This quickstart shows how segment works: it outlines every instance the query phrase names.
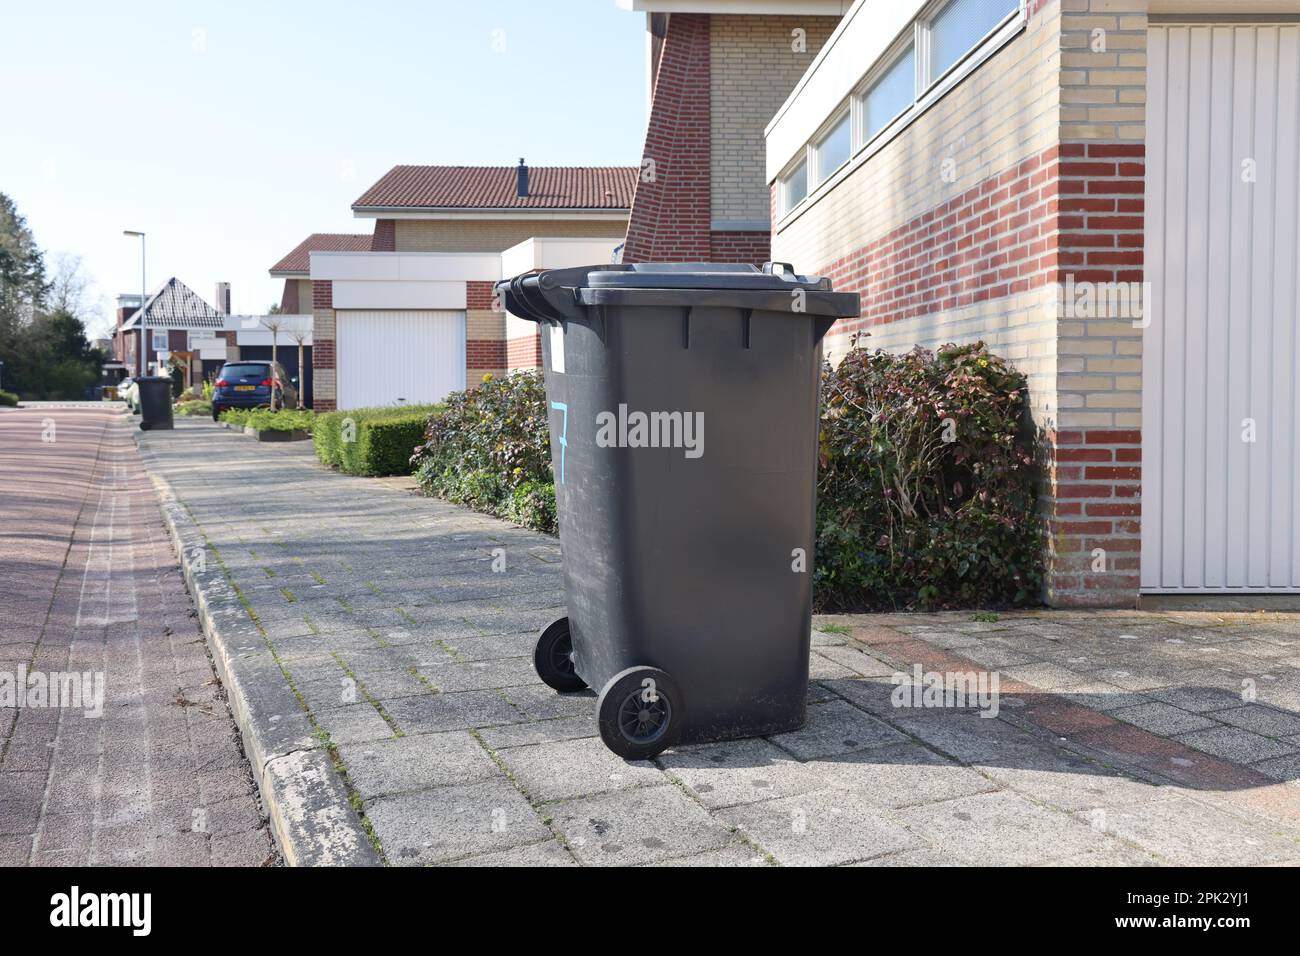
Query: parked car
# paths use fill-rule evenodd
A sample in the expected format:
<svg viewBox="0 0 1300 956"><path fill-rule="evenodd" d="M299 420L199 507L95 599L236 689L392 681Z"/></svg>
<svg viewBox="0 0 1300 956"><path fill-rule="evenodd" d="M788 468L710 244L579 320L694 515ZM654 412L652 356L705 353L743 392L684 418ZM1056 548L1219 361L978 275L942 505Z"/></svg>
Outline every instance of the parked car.
<svg viewBox="0 0 1300 956"><path fill-rule="evenodd" d="M289 377L279 362L263 361L239 361L226 363L217 374L211 403L214 422L219 419L221 412L233 408L252 408L267 407L275 409L297 406L296 377Z"/></svg>
<svg viewBox="0 0 1300 956"><path fill-rule="evenodd" d="M128 409L134 413L138 411L139 393L138 384L134 378L124 378L118 387L118 397L127 405Z"/></svg>

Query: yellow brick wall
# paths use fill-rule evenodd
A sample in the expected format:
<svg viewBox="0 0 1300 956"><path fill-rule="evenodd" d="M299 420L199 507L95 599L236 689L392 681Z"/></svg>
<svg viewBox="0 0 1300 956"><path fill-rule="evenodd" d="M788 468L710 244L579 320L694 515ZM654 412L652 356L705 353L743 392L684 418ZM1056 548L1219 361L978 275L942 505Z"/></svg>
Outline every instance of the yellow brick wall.
<svg viewBox="0 0 1300 956"><path fill-rule="evenodd" d="M622 238L626 232L626 220L598 221L566 220L446 220L398 219L395 224L395 251L499 252L532 237L567 237Z"/></svg>
<svg viewBox="0 0 1300 956"><path fill-rule="evenodd" d="M806 16L739 16L713 15L710 23L711 218L716 222L767 222L770 214L767 189L764 180L764 128L807 69L839 21L838 17Z"/></svg>
<svg viewBox="0 0 1300 956"><path fill-rule="evenodd" d="M779 224L773 238L773 259L791 262L801 271L812 270L957 195L1028 156L1035 154L1057 142L1059 121L1059 3L1051 2L1031 17L1025 29L797 219ZM946 159L954 163L955 179L947 183L941 174Z"/></svg>
<svg viewBox="0 0 1300 956"><path fill-rule="evenodd" d="M1062 0L1061 140L1068 142L1145 143L1147 23L1148 0ZM1058 332L1060 371L1058 379L1059 423L1062 428L1096 427L1121 429L1141 427L1141 400L1142 330L1129 320L1100 315L1087 319L1062 318Z"/></svg>

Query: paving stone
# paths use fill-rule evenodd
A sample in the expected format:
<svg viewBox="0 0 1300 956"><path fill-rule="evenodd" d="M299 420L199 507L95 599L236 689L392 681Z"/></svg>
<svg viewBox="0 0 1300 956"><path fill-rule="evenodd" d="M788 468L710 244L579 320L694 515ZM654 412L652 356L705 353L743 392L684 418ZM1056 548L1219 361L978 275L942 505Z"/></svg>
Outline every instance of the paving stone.
<svg viewBox="0 0 1300 956"><path fill-rule="evenodd" d="M1251 763L1283 756L1297 752L1297 748L1293 745L1276 741L1237 727L1219 727L1177 735L1175 739L1200 751L1238 763Z"/></svg>
<svg viewBox="0 0 1300 956"><path fill-rule="evenodd" d="M458 664L447 664L419 668L420 672L429 683L443 693L502 688L521 685L536 685L538 681L531 658L511 658L500 660L489 660Z"/></svg>
<svg viewBox="0 0 1300 956"><path fill-rule="evenodd" d="M482 728L479 732L485 743L494 750L594 736L598 733L594 721L591 717L538 720L524 723Z"/></svg>
<svg viewBox="0 0 1300 956"><path fill-rule="evenodd" d="M1185 711L1163 702L1155 701L1120 709L1111 712L1114 717L1160 735L1167 736L1218 726L1214 720Z"/></svg>
<svg viewBox="0 0 1300 956"><path fill-rule="evenodd" d="M667 867L763 867L772 865L766 856L754 847L739 840L721 848L687 856L660 861L657 865Z"/></svg>
<svg viewBox="0 0 1300 956"><path fill-rule="evenodd" d="M397 724L407 733L414 734L473 728L522 721L523 717L502 695L494 691L484 690L450 694L433 694L395 699L384 702L385 709Z"/></svg>
<svg viewBox="0 0 1300 956"><path fill-rule="evenodd" d="M659 761L673 776L682 781L695 797L709 809L755 802L807 792L824 786L814 767L792 759L786 752L763 739L749 739L676 748L661 755Z"/></svg>
<svg viewBox="0 0 1300 956"><path fill-rule="evenodd" d="M590 690L573 693L559 693L549 687L538 682L506 688L502 691L507 699L529 718L539 720L562 717L581 717L591 721L595 719L597 696Z"/></svg>
<svg viewBox="0 0 1300 956"><path fill-rule="evenodd" d="M804 729L771 737L772 742L802 761L815 757L846 753L896 742L903 739L900 733L842 700L808 706L807 711L807 722Z"/></svg>
<svg viewBox="0 0 1300 956"><path fill-rule="evenodd" d="M380 798L366 806L366 815L375 829L390 865L420 865L538 842L551 836L550 832L526 801L503 777L471 784L443 787Z"/></svg>
<svg viewBox="0 0 1300 956"><path fill-rule="evenodd" d="M648 761L626 761L610 751L599 738L590 737L506 749L498 753L519 785L535 804L637 787L661 785L666 781L658 768Z"/></svg>
<svg viewBox="0 0 1300 956"><path fill-rule="evenodd" d="M1240 693L1235 693L1216 687L1208 687L1191 685L1173 686L1150 690L1148 696L1193 713L1211 713L1222 710L1239 708L1243 703Z"/></svg>
<svg viewBox="0 0 1300 956"><path fill-rule="evenodd" d="M855 676L855 672L843 665L838 663L819 653L815 652L810 654L809 667L809 677L813 680L844 678Z"/></svg>
<svg viewBox="0 0 1300 956"><path fill-rule="evenodd" d="M1102 822L1105 832L1157 855L1164 863L1182 866L1214 866L1257 865L1264 862L1300 862L1300 849L1294 841L1294 834L1280 833L1267 826L1248 822L1226 812L1185 796L1175 794L1162 799L1130 807L1107 810ZM1080 814L1080 819L1092 820L1087 814Z"/></svg>
<svg viewBox="0 0 1300 956"><path fill-rule="evenodd" d="M917 839L881 810L850 790L826 789L786 798L719 810L716 816L737 828L783 865L806 866L836 865L873 857L919 845Z"/></svg>
<svg viewBox="0 0 1300 956"><path fill-rule="evenodd" d="M1003 676L1025 683L1042 690L1053 691L1073 689L1084 683L1087 678L1082 674L1051 663L1039 663L1016 665L1003 670Z"/></svg>
<svg viewBox="0 0 1300 956"><path fill-rule="evenodd" d="M1300 781L1300 750L1296 753L1253 763L1252 767L1267 776L1280 781ZM1300 744L1300 736L1291 741L1295 744Z"/></svg>
<svg viewBox="0 0 1300 956"><path fill-rule="evenodd" d="M1157 798L1168 790L1135 777L1123 775L1085 758L1065 751L1040 753L1036 759L1019 764L1010 760L997 763L977 763L973 766L999 785L1038 802L1063 811L1072 811L1133 804Z"/></svg>
<svg viewBox="0 0 1300 956"><path fill-rule="evenodd" d="M1241 708L1214 712L1215 720L1271 737L1286 737L1300 733L1300 715L1288 711L1256 704L1252 704Z"/></svg>
<svg viewBox="0 0 1300 956"><path fill-rule="evenodd" d="M352 783L364 799L433 787L467 783L500 775L501 771L480 744L466 731L407 736L365 744L339 746L339 753Z"/></svg>
<svg viewBox="0 0 1300 956"><path fill-rule="evenodd" d="M552 839L542 842L496 852L468 857L453 862L446 865L460 867L573 867L578 865L571 854L556 840Z"/></svg>
<svg viewBox="0 0 1300 956"><path fill-rule="evenodd" d="M395 736L393 728L370 703L364 701L356 704L314 712L314 716L321 727L330 737L333 744L349 744L390 739Z"/></svg>
<svg viewBox="0 0 1300 956"><path fill-rule="evenodd" d="M1048 741L1019 729L999 718L986 718L969 712L953 713L948 719L939 720L925 716L905 716L893 721L901 730L942 754L966 763L982 763L1026 765L1026 761L1045 761L1053 759L1060 749Z"/></svg>
<svg viewBox="0 0 1300 956"><path fill-rule="evenodd" d="M852 790L874 805L895 808L921 804L995 790L999 786L976 772L944 758L921 746L908 742L845 755L817 759L804 765L820 779L822 786Z"/></svg>
<svg viewBox="0 0 1300 956"><path fill-rule="evenodd" d="M1067 814L1044 808L1015 793L1000 791L900 811L893 817L931 846L972 865L1027 865L1049 858L1080 853L1103 843L1104 837L1083 822Z"/></svg>
<svg viewBox="0 0 1300 956"><path fill-rule="evenodd" d="M815 652L814 656L819 655L847 668L855 674L865 677L888 677L894 672L893 668L870 656L858 646L848 646L824 647Z"/></svg>
<svg viewBox="0 0 1300 956"><path fill-rule="evenodd" d="M546 808L554 826L563 833L573 853L584 864L620 866L642 865L724 846L733 840L729 831L673 784L658 787L638 789L559 803Z"/></svg>

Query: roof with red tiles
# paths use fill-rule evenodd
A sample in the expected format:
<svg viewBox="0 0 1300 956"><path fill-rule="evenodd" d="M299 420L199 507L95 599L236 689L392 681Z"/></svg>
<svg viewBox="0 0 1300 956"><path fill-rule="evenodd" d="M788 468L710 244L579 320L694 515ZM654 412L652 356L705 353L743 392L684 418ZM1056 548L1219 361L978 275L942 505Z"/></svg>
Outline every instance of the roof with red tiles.
<svg viewBox="0 0 1300 956"><path fill-rule="evenodd" d="M528 196L517 196L517 167L399 165L393 168L356 200L352 208L357 211L394 209L489 210L569 209L623 211L630 208L638 172L638 167L529 167Z"/></svg>
<svg viewBox="0 0 1300 956"><path fill-rule="evenodd" d="M371 252L372 234L356 234L314 233L308 237L280 260L270 270L271 276L288 275L308 275L310 268L310 252L317 251L361 252Z"/></svg>

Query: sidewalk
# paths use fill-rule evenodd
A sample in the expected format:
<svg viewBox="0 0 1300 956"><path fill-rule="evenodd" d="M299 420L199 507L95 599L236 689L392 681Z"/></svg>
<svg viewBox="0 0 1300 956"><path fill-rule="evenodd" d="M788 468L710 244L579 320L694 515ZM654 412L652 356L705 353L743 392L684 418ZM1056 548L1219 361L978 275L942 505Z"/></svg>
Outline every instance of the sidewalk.
<svg viewBox="0 0 1300 956"><path fill-rule="evenodd" d="M537 630L564 613L557 541L446 503L417 497L394 482L341 476L317 467L308 444L267 445L201 422L180 420L175 431L139 435L144 458L165 492L164 507L187 554L187 571L288 863L623 865L974 864L1267 864L1300 862L1300 787L1300 705L1300 626L1287 615L1023 612L980 623L967 614L841 616L816 621L808 727L773 738L673 749L654 762L626 763L608 753L593 732L594 694L559 696L536 680L530 659ZM992 719L967 708L895 707L890 675L919 664L926 672L998 671L1001 711ZM1243 680L1252 681L1257 700L1243 700Z"/></svg>

